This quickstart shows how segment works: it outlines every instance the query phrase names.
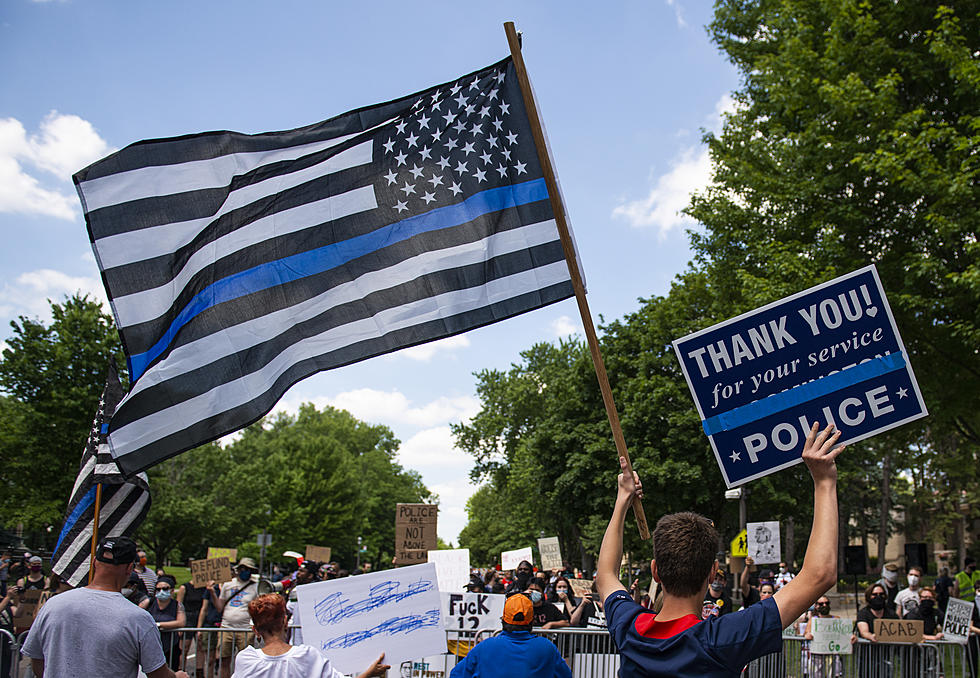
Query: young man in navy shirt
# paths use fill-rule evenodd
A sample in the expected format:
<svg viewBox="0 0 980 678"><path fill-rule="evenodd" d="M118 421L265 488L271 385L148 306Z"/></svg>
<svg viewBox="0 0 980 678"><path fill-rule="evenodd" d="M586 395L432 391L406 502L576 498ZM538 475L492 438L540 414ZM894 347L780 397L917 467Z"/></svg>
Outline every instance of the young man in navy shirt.
<svg viewBox="0 0 980 678"><path fill-rule="evenodd" d="M821 431L816 423L808 435L802 456L814 481L814 517L806 555L800 573L771 597L742 611L702 620L700 615L705 592L719 565L715 558L720 540L711 520L694 513L679 513L661 517L653 534L654 559L651 563L652 576L664 589L664 603L658 615L634 603L618 577L621 560L624 519L634 496L643 496L639 476L620 473L615 508L601 545L596 578L597 589L604 600L608 629L621 655L620 678L675 676L737 677L747 663L758 657L781 650L781 631L790 625L836 582L838 521L836 457L845 447L835 447L840 434L832 425ZM620 459L621 468L625 469L625 459Z"/></svg>

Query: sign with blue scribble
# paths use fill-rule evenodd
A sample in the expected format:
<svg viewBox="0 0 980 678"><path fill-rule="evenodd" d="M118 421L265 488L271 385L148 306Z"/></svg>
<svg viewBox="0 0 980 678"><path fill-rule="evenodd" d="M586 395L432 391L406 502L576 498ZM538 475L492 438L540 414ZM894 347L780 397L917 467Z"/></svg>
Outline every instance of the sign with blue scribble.
<svg viewBox="0 0 980 678"><path fill-rule="evenodd" d="M805 439L813 422L832 423L843 432L839 443L853 443L925 416L927 411L875 267L869 266L672 342L727 486L734 487L800 462Z"/></svg>
<svg viewBox="0 0 980 678"><path fill-rule="evenodd" d="M443 627L440 595L438 589L435 565L431 563L297 586L297 597L302 621L304 642L317 648L329 658L334 666L343 673L358 674L384 651L386 664L397 666L402 662L446 651L446 637Z"/></svg>

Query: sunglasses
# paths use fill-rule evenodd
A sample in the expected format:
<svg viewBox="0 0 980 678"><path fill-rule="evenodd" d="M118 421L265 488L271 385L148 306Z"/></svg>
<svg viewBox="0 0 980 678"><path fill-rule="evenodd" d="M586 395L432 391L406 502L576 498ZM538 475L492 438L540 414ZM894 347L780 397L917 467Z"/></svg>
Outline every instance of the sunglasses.
<svg viewBox="0 0 980 678"><path fill-rule="evenodd" d="M165 587L158 587L154 590L159 591L170 591L171 589L171 587L167 586Z"/></svg>

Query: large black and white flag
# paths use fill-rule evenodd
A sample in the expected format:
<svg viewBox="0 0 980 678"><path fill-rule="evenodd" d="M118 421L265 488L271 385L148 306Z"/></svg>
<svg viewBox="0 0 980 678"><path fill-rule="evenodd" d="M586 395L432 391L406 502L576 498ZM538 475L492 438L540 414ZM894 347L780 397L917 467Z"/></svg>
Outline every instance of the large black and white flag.
<svg viewBox="0 0 980 678"><path fill-rule="evenodd" d="M97 485L102 484L99 523L99 539L108 536L130 536L142 522L150 507L150 496L146 474L140 473L126 480L111 456L107 442L108 421L123 395L114 361L110 361L107 380L82 457L79 473L71 493L64 523L52 556L52 570L73 586L77 586L88 575L91 551Z"/></svg>
<svg viewBox="0 0 980 678"><path fill-rule="evenodd" d="M267 413L293 383L317 372L486 325L571 296L573 289L513 64L509 58L485 69L395 101L364 108L300 129L254 135L217 132L138 142L84 169L74 177L95 252L129 362L132 386L110 423L109 445L120 467L128 474L248 425Z"/></svg>

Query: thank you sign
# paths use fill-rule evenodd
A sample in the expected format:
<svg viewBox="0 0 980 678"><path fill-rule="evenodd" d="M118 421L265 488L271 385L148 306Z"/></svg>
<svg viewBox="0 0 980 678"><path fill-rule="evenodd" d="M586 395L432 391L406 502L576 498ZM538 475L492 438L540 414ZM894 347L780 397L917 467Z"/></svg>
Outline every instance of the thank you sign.
<svg viewBox="0 0 980 678"><path fill-rule="evenodd" d="M870 266L674 341L674 346L727 486L736 486L800 462L805 439L813 422L832 423L842 431L840 443L853 443L928 414L875 268Z"/></svg>

